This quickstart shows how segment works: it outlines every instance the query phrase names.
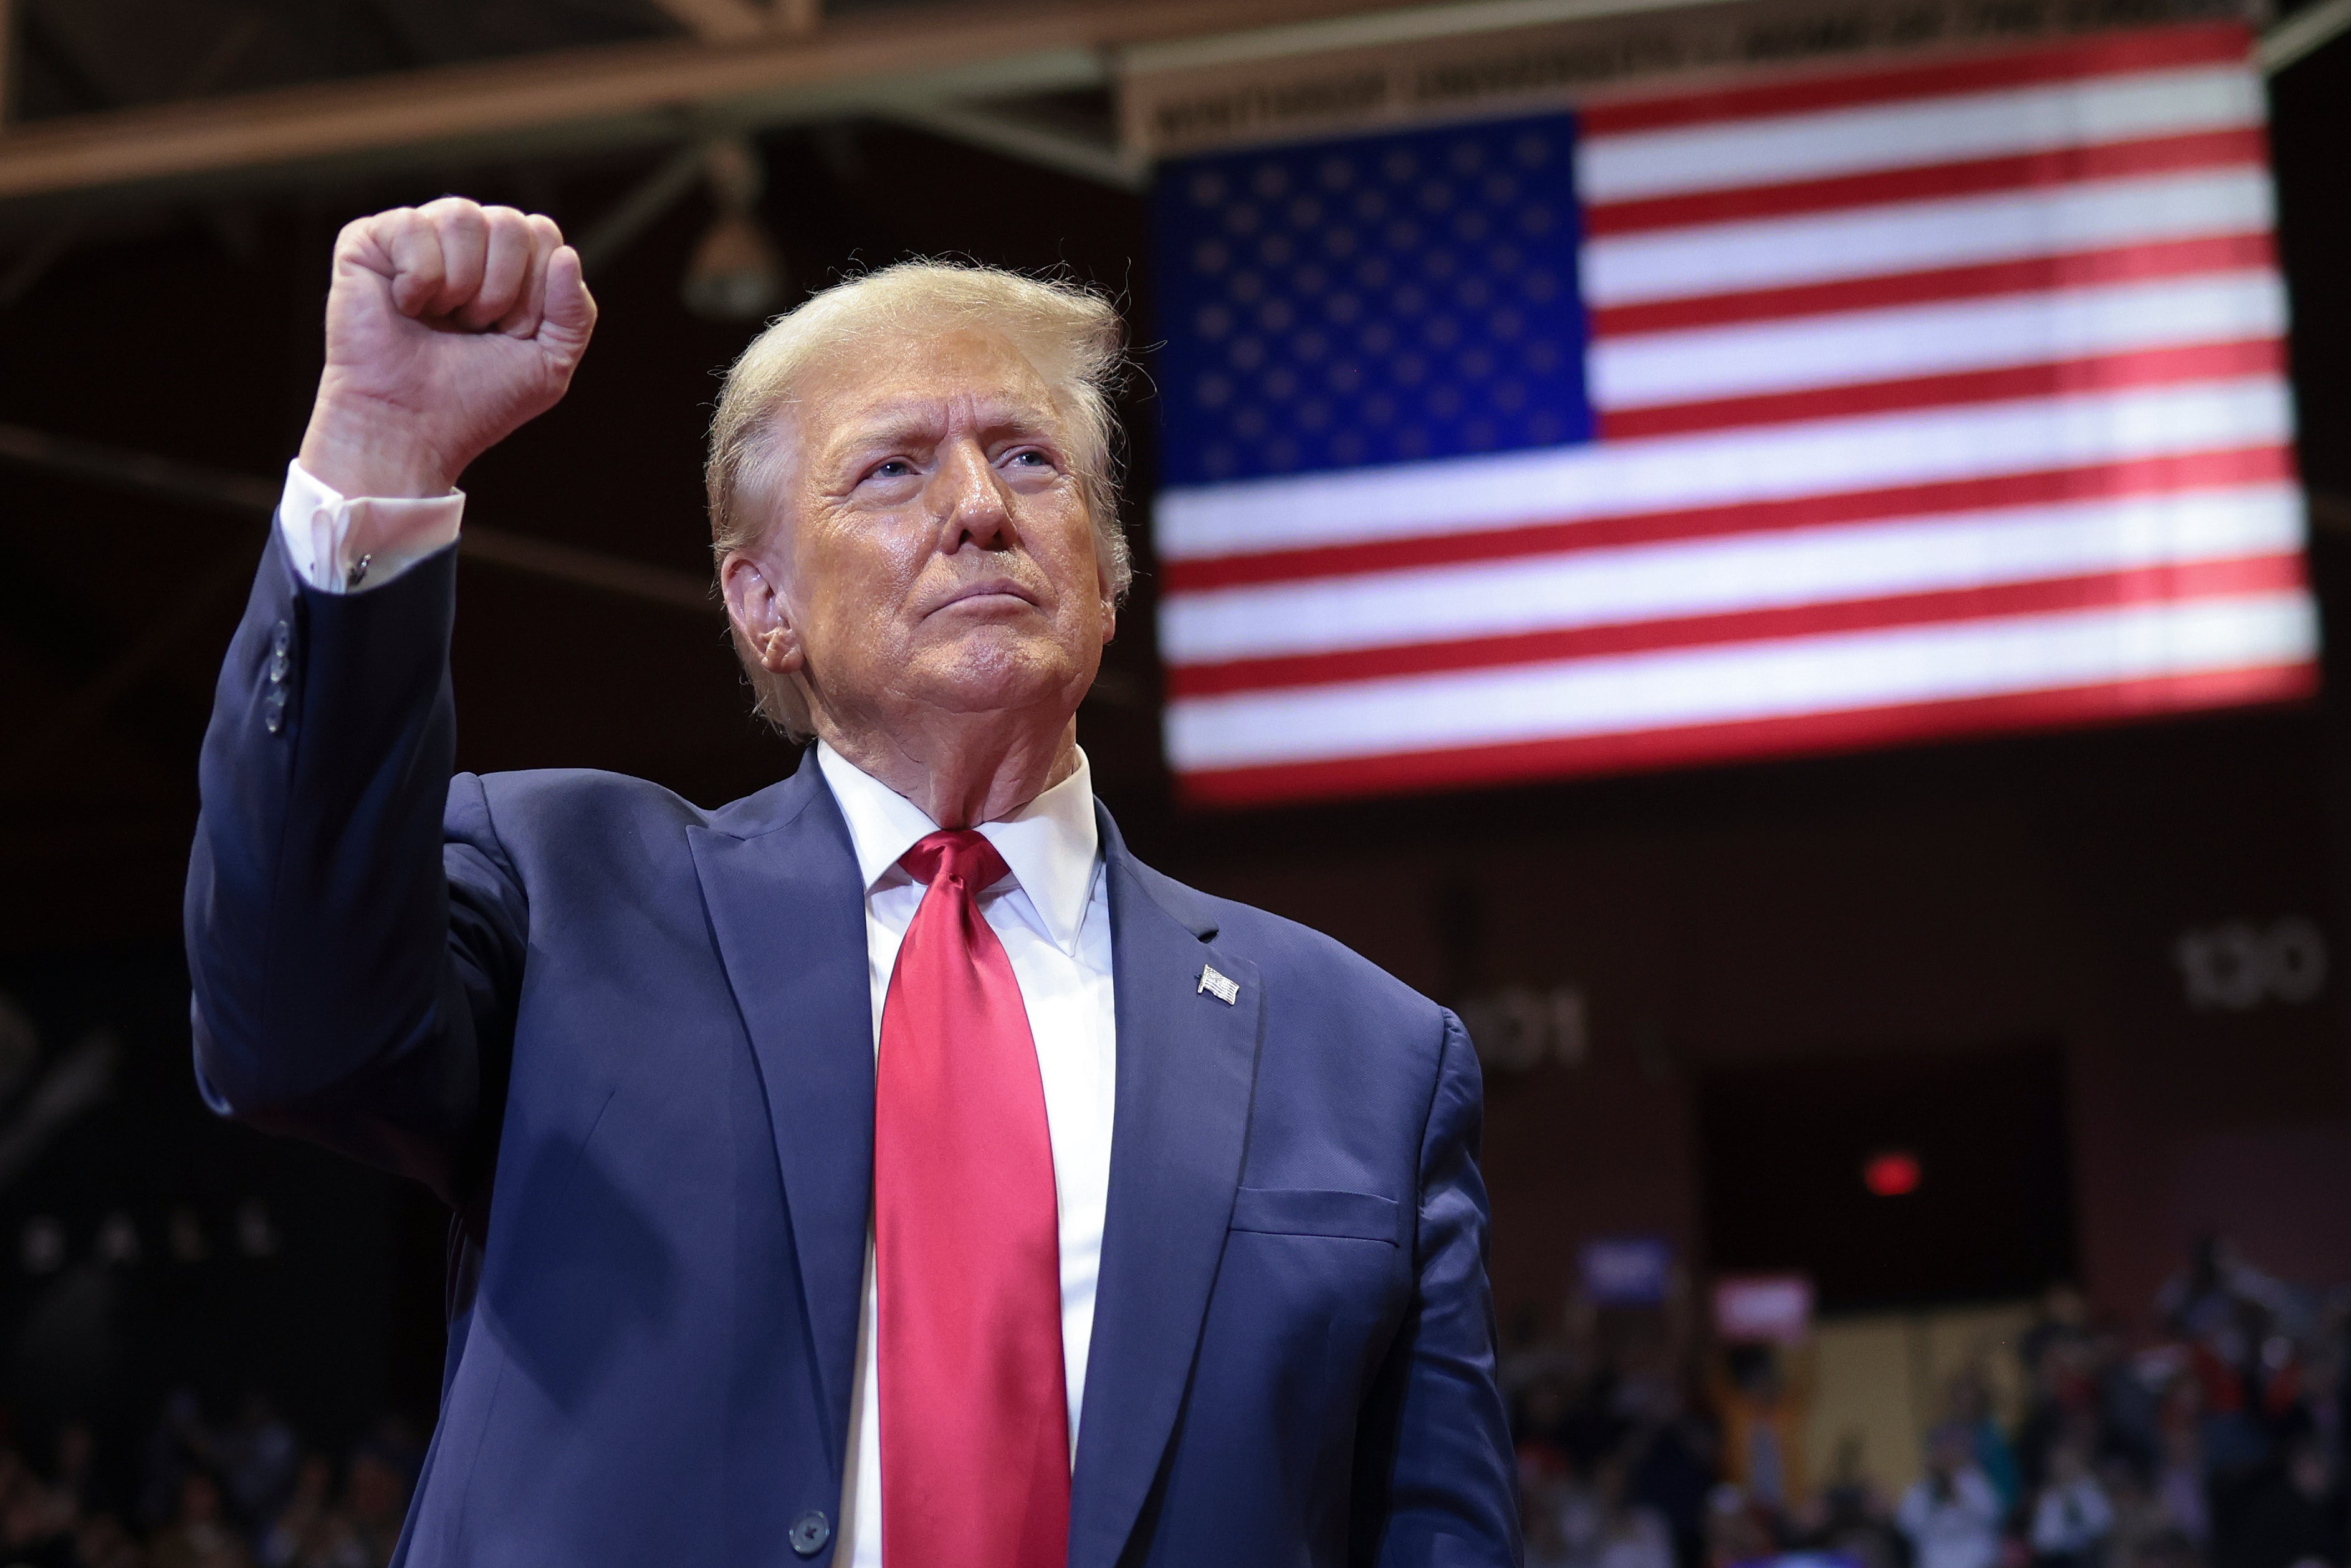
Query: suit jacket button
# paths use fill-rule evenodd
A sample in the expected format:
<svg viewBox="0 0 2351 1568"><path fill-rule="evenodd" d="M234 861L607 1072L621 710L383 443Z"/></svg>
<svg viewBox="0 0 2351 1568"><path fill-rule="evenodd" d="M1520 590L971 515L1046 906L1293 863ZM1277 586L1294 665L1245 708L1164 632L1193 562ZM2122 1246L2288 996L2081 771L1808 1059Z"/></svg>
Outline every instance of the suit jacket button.
<svg viewBox="0 0 2351 1568"><path fill-rule="evenodd" d="M271 650L273 653L283 654L289 651L291 643L291 628L288 621L280 618L273 626L271 639Z"/></svg>
<svg viewBox="0 0 2351 1568"><path fill-rule="evenodd" d="M822 1549L831 1538L831 1524L825 1513L817 1510L810 1510L799 1516L790 1526L788 1540L796 1553L803 1557L811 1557Z"/></svg>
<svg viewBox="0 0 2351 1568"><path fill-rule="evenodd" d="M290 671L290 656L284 652L273 652L266 664L266 678L273 685L283 684Z"/></svg>

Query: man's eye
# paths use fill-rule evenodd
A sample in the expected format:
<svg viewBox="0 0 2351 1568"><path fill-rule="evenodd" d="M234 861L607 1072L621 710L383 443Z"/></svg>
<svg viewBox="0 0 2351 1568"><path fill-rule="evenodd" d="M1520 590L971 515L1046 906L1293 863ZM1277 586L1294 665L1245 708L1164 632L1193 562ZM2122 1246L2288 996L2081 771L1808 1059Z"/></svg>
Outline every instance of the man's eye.
<svg viewBox="0 0 2351 1568"><path fill-rule="evenodd" d="M910 463L904 459L893 458L885 461L876 466L872 476L887 477L904 476L914 472Z"/></svg>
<svg viewBox="0 0 2351 1568"><path fill-rule="evenodd" d="M1015 455L1011 460L1014 464L1043 467L1050 465L1050 459L1044 453L1031 449L1020 452Z"/></svg>

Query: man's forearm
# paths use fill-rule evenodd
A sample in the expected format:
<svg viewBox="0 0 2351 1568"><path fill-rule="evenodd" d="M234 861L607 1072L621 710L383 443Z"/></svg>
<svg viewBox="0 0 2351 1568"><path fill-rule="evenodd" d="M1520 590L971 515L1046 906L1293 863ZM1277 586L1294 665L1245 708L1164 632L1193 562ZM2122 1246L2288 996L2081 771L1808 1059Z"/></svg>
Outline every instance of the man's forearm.
<svg viewBox="0 0 2351 1568"><path fill-rule="evenodd" d="M441 1036L463 1022L446 1018L448 887L442 862L442 821L454 751L454 717L445 665L454 606L454 552L444 549L379 592L339 597L308 589L291 568L282 539L274 536L223 669L200 766L201 805L186 907L198 1065L208 1100L221 1112L269 1119L394 1066L405 1053L441 1049Z"/></svg>

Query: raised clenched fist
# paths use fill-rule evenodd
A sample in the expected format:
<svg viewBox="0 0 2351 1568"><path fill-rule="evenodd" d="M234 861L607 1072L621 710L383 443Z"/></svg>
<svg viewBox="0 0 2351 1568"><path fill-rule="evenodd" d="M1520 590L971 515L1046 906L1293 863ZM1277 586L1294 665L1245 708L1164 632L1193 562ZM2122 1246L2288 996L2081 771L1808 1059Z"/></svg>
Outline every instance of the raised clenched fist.
<svg viewBox="0 0 2351 1568"><path fill-rule="evenodd" d="M313 476L348 496L402 497L443 494L478 455L560 400L590 338L596 313L576 254L549 218L446 196L422 206L381 213L347 225L336 243L326 323L326 364L299 458Z"/></svg>

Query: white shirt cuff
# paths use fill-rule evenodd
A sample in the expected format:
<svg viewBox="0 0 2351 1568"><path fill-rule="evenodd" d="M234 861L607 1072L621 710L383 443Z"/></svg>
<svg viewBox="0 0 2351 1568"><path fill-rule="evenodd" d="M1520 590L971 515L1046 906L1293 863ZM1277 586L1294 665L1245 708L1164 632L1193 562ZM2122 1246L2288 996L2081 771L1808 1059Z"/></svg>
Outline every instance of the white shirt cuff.
<svg viewBox="0 0 2351 1568"><path fill-rule="evenodd" d="M298 461L291 462L277 519L286 551L297 572L314 591L342 595L381 586L458 538L465 503L464 492L453 489L444 497L423 498L346 497L308 474Z"/></svg>

